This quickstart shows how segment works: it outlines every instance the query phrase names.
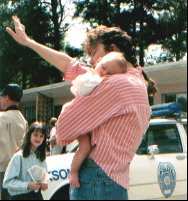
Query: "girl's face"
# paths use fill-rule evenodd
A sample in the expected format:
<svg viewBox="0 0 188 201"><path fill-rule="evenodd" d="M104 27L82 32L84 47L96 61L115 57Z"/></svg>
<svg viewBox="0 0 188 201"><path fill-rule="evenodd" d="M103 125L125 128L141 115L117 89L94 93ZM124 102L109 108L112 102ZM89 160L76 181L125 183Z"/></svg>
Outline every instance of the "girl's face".
<svg viewBox="0 0 188 201"><path fill-rule="evenodd" d="M44 134L43 134L39 131L34 131L31 135L31 144L32 148L36 149L37 148L41 145L42 145L43 142L45 137Z"/></svg>

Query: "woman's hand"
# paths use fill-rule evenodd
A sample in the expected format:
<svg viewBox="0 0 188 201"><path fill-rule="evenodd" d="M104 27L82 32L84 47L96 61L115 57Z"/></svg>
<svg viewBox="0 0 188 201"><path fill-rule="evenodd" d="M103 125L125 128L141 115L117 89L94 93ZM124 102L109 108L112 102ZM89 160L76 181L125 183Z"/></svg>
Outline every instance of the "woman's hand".
<svg viewBox="0 0 188 201"><path fill-rule="evenodd" d="M48 188L48 184L46 183L42 183L40 184L40 188L42 191L46 191Z"/></svg>
<svg viewBox="0 0 188 201"><path fill-rule="evenodd" d="M41 184L34 182L30 182L28 185L28 189L33 191L37 191L40 190L41 186Z"/></svg>
<svg viewBox="0 0 188 201"><path fill-rule="evenodd" d="M14 23L15 31L13 31L10 27L6 27L6 30L12 37L16 41L20 44L26 46L27 46L30 40L31 40L27 35L25 31L25 26L22 24L17 16L13 16L12 19Z"/></svg>

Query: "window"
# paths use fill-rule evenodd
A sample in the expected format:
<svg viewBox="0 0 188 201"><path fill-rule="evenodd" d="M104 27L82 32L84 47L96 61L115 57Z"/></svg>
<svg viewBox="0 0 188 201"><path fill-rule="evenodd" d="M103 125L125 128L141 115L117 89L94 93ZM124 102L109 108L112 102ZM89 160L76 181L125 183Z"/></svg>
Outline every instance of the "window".
<svg viewBox="0 0 188 201"><path fill-rule="evenodd" d="M187 93L169 93L167 94L162 94L162 98L161 96L162 100L162 103L177 102L179 98L184 98L186 102L187 98Z"/></svg>
<svg viewBox="0 0 188 201"><path fill-rule="evenodd" d="M176 102L176 94L175 93L173 94L162 94L162 101L163 103Z"/></svg>
<svg viewBox="0 0 188 201"><path fill-rule="evenodd" d="M154 125L150 126L147 132L144 137L142 142L137 152L137 154L147 154L148 152L148 147L151 145L158 145L159 151L160 154L171 153L179 153L183 152L182 146L180 138L176 125L172 124L167 124L169 125L163 124L165 125Z"/></svg>
<svg viewBox="0 0 188 201"><path fill-rule="evenodd" d="M21 107L22 113L23 111L24 116L27 120L29 125L35 121L36 121L36 107L35 102L26 102L28 103L24 103Z"/></svg>
<svg viewBox="0 0 188 201"><path fill-rule="evenodd" d="M148 150L147 136L147 132L144 136L142 141L137 151L138 156L139 155L143 155L148 153L147 148Z"/></svg>

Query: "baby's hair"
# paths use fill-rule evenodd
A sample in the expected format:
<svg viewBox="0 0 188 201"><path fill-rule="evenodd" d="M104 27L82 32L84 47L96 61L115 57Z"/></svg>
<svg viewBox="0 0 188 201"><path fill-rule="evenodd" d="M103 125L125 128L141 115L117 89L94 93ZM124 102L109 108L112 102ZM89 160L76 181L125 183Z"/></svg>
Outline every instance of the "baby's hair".
<svg viewBox="0 0 188 201"><path fill-rule="evenodd" d="M123 53L119 52L114 52L116 51L112 52L111 52L104 56L103 58L106 58L112 61L113 59L116 63L117 61L117 63L123 71L124 72L128 71L127 70L127 61L124 56Z"/></svg>
<svg viewBox="0 0 188 201"><path fill-rule="evenodd" d="M26 135L25 136L24 141L22 147L23 153L23 157L26 158L30 155L31 151L31 137L33 132L38 131L36 132L41 132L44 136L44 140L42 144L39 146L35 152L36 156L40 161L44 161L46 158L46 146L47 130L46 128L42 123L38 122L34 122L30 127Z"/></svg>
<svg viewBox="0 0 188 201"><path fill-rule="evenodd" d="M113 55L114 53L115 59L115 60L125 73L127 70L127 61L124 56L123 53L119 52L112 52L108 54L112 54Z"/></svg>

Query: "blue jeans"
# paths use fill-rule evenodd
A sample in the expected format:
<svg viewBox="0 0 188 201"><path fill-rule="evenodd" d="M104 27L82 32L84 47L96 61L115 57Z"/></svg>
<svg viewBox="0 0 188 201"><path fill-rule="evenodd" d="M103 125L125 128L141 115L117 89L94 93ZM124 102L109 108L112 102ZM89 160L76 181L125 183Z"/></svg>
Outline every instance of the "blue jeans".
<svg viewBox="0 0 188 201"><path fill-rule="evenodd" d="M80 170L80 183L81 187L79 188L71 188L70 191L70 200L128 200L128 194L127 190L116 183L110 178L109 178L103 170L93 161L89 159L87 159L83 164L81 169Z"/></svg>

